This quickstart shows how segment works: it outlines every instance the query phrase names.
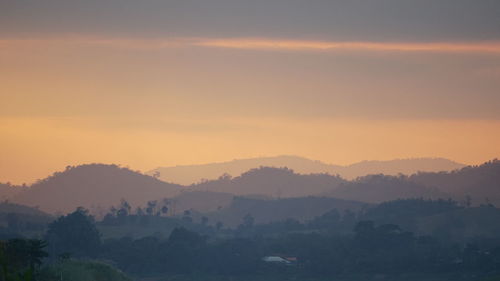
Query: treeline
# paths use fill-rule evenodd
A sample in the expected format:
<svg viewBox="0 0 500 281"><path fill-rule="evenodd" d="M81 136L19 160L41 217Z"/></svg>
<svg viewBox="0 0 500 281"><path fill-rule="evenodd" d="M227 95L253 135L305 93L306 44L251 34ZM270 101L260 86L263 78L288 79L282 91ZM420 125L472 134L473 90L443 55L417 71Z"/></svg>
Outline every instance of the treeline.
<svg viewBox="0 0 500 281"><path fill-rule="evenodd" d="M471 237L465 240L454 240L438 231L427 234L417 234L415 222L449 213L465 215L470 210L476 217L471 218L477 223L484 219L482 215L491 213L498 214L498 209L491 206L474 208L449 200L429 200L416 199L388 202L358 213L333 210L306 223L291 219L267 224L256 224L250 213L244 217L238 227L231 229L209 225L206 221L194 222L186 212L182 218L162 217L160 205L156 204L154 209L161 212L150 211L141 216L129 213L116 214L110 219L112 223L129 223L140 217L147 217L152 224L157 220L176 220L176 227L167 237L154 235L138 238L123 236L118 238L102 239L94 220L85 209L81 208L52 222L43 238L47 245L41 240L14 239L2 243L3 262L8 273L15 272L16 276L31 274L36 277L51 276L36 273L38 267L47 252L49 264L76 258L86 258L109 261L125 272L135 276L159 275L163 276L200 274L210 276L236 276L281 274L317 278L354 274L384 274L421 273L432 275L445 273L484 274L489 275L500 274L500 235ZM271 263L263 261L265 256L291 257L292 263ZM38 255L26 254L38 247ZM122 203L122 207L127 210L127 204ZM5 257L16 256L18 260ZM142 222L137 221L137 228Z"/></svg>
<svg viewBox="0 0 500 281"><path fill-rule="evenodd" d="M135 240L126 238L108 240L103 243L102 257L114 261L124 271L138 275L155 273L172 274L188 274L196 272L225 275L265 274L283 270L283 266L270 264L262 261L263 256L276 255L297 258L297 264L285 270L302 274L316 276L357 273L382 273L423 272L431 273L452 272L496 272L500 267L500 247L489 249L483 249L473 244L460 245L451 243L444 243L430 236L416 236L412 233L404 231L395 225L375 225L370 221L362 221L355 226L353 235L328 235L316 233L297 233L274 237L257 236L245 238L235 237L227 239L210 240L206 237L182 228L174 230L169 238L165 240L154 237L147 237Z"/></svg>
<svg viewBox="0 0 500 281"><path fill-rule="evenodd" d="M341 215L333 211L306 223L295 221L288 221L264 225L255 225L250 215L246 216L239 227L231 230L225 229L222 235L206 235L180 227L175 229L168 238L151 236L135 239L128 237L101 240L92 219L83 208L50 224L47 236L49 243L49 252L55 256L68 252L77 257L89 257L113 261L122 270L128 273L140 276L152 274L191 274L195 273L225 275L266 274L277 272L321 276L335 274L425 272L430 274L448 272L470 272L495 273L500 267L500 240L490 239L489 243L470 241L466 243L444 240L438 236L426 235L417 235L394 224L377 224L370 220L361 220L365 217L384 216L405 205L410 206L402 216L411 220L418 214L423 212L428 215L461 208L456 202L444 200L436 201L417 200L409 201L404 200L386 203L378 209L363 213L364 217L348 212ZM294 257L297 261L294 266L283 266L262 261L263 256L279 256ZM352 226L351 231L337 231Z"/></svg>
<svg viewBox="0 0 500 281"><path fill-rule="evenodd" d="M47 246L47 242L37 239L12 239L5 241L0 241L0 265L1 269L0 280L5 281L27 281L36 280L38 270L44 258L48 256L48 253L43 249Z"/></svg>

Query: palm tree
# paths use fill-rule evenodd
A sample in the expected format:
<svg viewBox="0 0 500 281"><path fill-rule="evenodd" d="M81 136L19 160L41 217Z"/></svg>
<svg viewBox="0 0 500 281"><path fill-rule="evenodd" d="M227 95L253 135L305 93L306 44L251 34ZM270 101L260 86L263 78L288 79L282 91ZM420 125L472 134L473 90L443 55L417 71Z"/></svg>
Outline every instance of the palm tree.
<svg viewBox="0 0 500 281"><path fill-rule="evenodd" d="M34 272L36 266L40 266L42 263L42 259L48 256L48 253L43 250L48 244L46 241L38 239L32 239L28 241L28 260L31 271Z"/></svg>

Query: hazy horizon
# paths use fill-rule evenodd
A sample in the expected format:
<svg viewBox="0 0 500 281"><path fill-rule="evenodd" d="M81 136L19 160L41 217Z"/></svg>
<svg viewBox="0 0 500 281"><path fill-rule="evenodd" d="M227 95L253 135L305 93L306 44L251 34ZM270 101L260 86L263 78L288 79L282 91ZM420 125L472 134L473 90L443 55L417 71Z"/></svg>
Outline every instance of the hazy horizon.
<svg viewBox="0 0 500 281"><path fill-rule="evenodd" d="M186 1L124 0L69 2L60 0L36 1L8 1L0 1L0 182L30 182L71 165L86 163L115 163L146 171L156 167L219 162L234 159L279 155L299 155L324 162L344 165L365 160L386 160L400 158L440 157L467 164L479 164L500 156L500 23L500 2L485 0L402 1L386 0L362 1L232 1L224 0Z"/></svg>
<svg viewBox="0 0 500 281"><path fill-rule="evenodd" d="M326 162L319 160L296 155L276 155L274 156L265 156L230 159L212 162L196 163L189 163L177 165L162 166L158 166L142 169L138 169L132 166L125 164L109 162L110 163L96 162L86 162L70 164L62 166L57 169L48 171L47 173L35 178L34 176L29 176L33 179L26 181L18 181L4 180L0 179L0 183L9 183L13 185L21 185L23 184L30 185L34 183L38 180L44 179L56 172L62 172L69 166L78 166L92 164L116 165L118 166L127 168L133 171L138 171L144 174L151 175L155 170L163 168L179 168L200 167L213 165L228 164L239 161L247 161L286 158L295 158L315 162L322 165L333 166L337 166L347 168L352 165L376 162L384 163L387 162L403 160L449 160L449 161L460 165L471 166L480 165L495 158L489 159L479 163L464 163L441 157L422 157L400 158L376 160L364 160L343 164ZM228 173L232 176L239 176L241 173L253 168L259 168L260 166L269 167L286 167L291 169L295 169L297 173L304 174L315 173L315 171L304 171L299 168L297 169L290 165L250 165L247 169L243 169L242 172L234 173ZM189 185L197 181L187 182L178 182L166 179L162 179L172 183ZM222 171L213 177L207 178L201 177L198 179L215 179L229 171ZM454 169L438 169L429 166L429 171L450 171ZM398 173L390 173L387 175L396 174ZM354 178L352 177L347 177L347 179ZM329 171L321 171L325 173ZM405 174L409 175L412 173L407 173Z"/></svg>
<svg viewBox="0 0 500 281"><path fill-rule="evenodd" d="M500 0L48 0L0 0L0 280L70 281L267 281L271 280L348 281L500 281L500 69Z"/></svg>

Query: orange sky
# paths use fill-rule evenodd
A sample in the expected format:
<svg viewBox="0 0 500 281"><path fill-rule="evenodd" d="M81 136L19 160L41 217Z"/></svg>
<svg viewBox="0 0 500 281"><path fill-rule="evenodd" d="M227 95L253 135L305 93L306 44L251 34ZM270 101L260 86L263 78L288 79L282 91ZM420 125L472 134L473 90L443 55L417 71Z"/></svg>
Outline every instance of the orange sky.
<svg viewBox="0 0 500 281"><path fill-rule="evenodd" d="M443 157L468 164L477 164L500 156L500 49L498 43L473 41L463 43L445 42L401 42L397 43L324 41L263 38L203 38L147 39L88 36L74 36L0 40L0 182L32 182L66 166L92 162L115 163L144 171L160 166L203 163L250 157L281 155L297 155L336 164L349 164L357 161L417 157Z"/></svg>
<svg viewBox="0 0 500 281"><path fill-rule="evenodd" d="M500 155L500 131L500 121L472 120L370 120L320 119L295 120L291 119L257 119L177 120L170 123L167 119L163 126L143 126L133 127L121 126L122 120L47 118L0 118L0 127L4 136L0 141L2 160L0 164L3 180L17 183L30 182L70 165L99 162L127 164L133 169L146 171L157 166L213 162L240 158L287 154L301 155L331 163L346 164L367 159L387 159L428 156L432 157L439 156L470 164L478 164L490 159L495 155ZM131 125L138 120L130 120Z"/></svg>

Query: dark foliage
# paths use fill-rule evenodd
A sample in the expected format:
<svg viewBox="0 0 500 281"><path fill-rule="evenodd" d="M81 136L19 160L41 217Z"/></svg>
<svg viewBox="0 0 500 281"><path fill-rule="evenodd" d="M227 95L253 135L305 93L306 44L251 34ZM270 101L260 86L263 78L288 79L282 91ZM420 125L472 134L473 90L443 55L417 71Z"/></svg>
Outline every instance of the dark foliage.
<svg viewBox="0 0 500 281"><path fill-rule="evenodd" d="M49 251L52 256L57 256L66 253L70 253L75 256L93 256L98 253L101 242L99 232L95 226L93 218L88 213L88 211L82 208L78 208L75 212L59 218L50 224L46 235L46 239L49 243Z"/></svg>

